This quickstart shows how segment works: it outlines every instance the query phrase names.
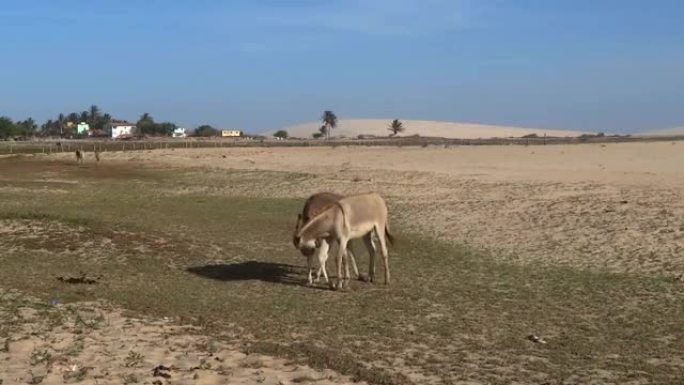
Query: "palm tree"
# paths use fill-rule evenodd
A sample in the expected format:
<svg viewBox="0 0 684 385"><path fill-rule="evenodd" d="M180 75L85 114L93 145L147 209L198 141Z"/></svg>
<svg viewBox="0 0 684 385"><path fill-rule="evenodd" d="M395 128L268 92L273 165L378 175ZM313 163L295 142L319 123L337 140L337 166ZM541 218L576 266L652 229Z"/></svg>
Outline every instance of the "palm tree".
<svg viewBox="0 0 684 385"><path fill-rule="evenodd" d="M54 127L56 122L52 122L54 121L52 119L48 119L41 127L41 135L44 136L48 136L52 135L52 131Z"/></svg>
<svg viewBox="0 0 684 385"><path fill-rule="evenodd" d="M143 113L140 118L136 124L138 134L142 135L145 133L149 134L153 134L154 128L154 121L152 117L149 113Z"/></svg>
<svg viewBox="0 0 684 385"><path fill-rule="evenodd" d="M323 127L325 127L325 132L327 136L328 140L330 137L330 135L333 129L337 127L337 122L338 120L336 116L332 111L328 110L326 110L323 115L322 117Z"/></svg>
<svg viewBox="0 0 684 385"><path fill-rule="evenodd" d="M13 135L15 130L15 123L9 118L5 116L0 116L0 138L5 138L9 137Z"/></svg>
<svg viewBox="0 0 684 385"><path fill-rule="evenodd" d="M37 128L37 125L34 120L30 117L24 121L19 123L20 129L20 135L28 137L34 135L35 132Z"/></svg>
<svg viewBox="0 0 684 385"><path fill-rule="evenodd" d="M67 118L68 121L74 124L77 124L79 119L79 115L77 113L73 112L69 114Z"/></svg>
<svg viewBox="0 0 684 385"><path fill-rule="evenodd" d="M91 105L90 109L89 120L89 124L93 130L98 122L98 120L100 113L99 108L95 105Z"/></svg>
<svg viewBox="0 0 684 385"><path fill-rule="evenodd" d="M63 138L63 128L65 121L65 117L63 113L60 113L58 116L57 123L59 128L60 138Z"/></svg>
<svg viewBox="0 0 684 385"><path fill-rule="evenodd" d="M98 124L98 129L103 130L107 129L107 126L111 123L112 119L110 114L108 113L106 113L101 116L101 117Z"/></svg>
<svg viewBox="0 0 684 385"><path fill-rule="evenodd" d="M394 119L391 123L388 129L392 132L392 136L396 136L397 134L405 131L405 128L400 120L396 119Z"/></svg>

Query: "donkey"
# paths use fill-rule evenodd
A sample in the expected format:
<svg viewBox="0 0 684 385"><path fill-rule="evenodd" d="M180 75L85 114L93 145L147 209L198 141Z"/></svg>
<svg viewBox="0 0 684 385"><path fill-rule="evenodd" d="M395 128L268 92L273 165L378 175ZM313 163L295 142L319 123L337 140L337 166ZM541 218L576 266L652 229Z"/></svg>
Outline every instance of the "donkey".
<svg viewBox="0 0 684 385"><path fill-rule="evenodd" d="M369 274L373 281L375 272L374 266L375 252L370 235L374 232L379 241L383 260L386 286L390 284L389 259L386 241L393 244L393 237L390 232L388 221L388 209L384 200L378 193L367 193L345 197L325 209L303 226L295 235L294 242L299 249L316 247L322 245L322 240L339 242L340 247L336 258L337 276L337 285L331 283L332 289L342 289L348 282L349 278L348 274L342 279L342 263L347 268L346 253L348 242L353 239L363 238L369 251L371 263Z"/></svg>
<svg viewBox="0 0 684 385"><path fill-rule="evenodd" d="M325 240L321 240L320 246L315 248L303 247L300 250L303 255L307 257L308 273L308 284L311 285L319 280L322 272L327 284L329 280L326 267L326 262L329 256L330 244ZM338 194L327 192L321 192L310 196L306 201L302 213L298 217L293 237L293 242L296 248L297 246L295 237L298 231L315 216L331 205L340 200L343 196ZM358 278L359 274L354 255L350 246L347 251L352 263L355 276ZM315 280L312 280L312 267L314 258L318 261L319 265Z"/></svg>

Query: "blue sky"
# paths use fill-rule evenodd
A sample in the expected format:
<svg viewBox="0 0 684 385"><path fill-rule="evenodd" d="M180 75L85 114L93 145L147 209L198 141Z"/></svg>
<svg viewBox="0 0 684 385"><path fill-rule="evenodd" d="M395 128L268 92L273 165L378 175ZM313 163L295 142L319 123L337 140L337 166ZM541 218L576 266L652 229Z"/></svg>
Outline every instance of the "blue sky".
<svg viewBox="0 0 684 385"><path fill-rule="evenodd" d="M143 112L190 127L205 123L221 127L239 127L253 132L316 120L326 108L334 110L340 118L382 118L427 119L614 132L631 132L684 125L684 2L672 0L289 0L146 0L4 0L0 6L0 113L19 120L31 116L41 122L60 113L84 110L94 103L118 118L136 120Z"/></svg>

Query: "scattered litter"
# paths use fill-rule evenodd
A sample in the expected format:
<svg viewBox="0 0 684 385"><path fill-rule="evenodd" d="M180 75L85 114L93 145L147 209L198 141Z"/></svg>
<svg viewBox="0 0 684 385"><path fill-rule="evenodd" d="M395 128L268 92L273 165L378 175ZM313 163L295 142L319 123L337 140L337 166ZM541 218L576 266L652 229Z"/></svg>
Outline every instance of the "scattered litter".
<svg viewBox="0 0 684 385"><path fill-rule="evenodd" d="M529 340L535 343L537 343L546 344L547 342L543 339L535 335L530 335L526 338Z"/></svg>
<svg viewBox="0 0 684 385"><path fill-rule="evenodd" d="M93 278L86 277L85 273L80 272L81 275L77 277L62 277L64 276L57 277L58 280L65 283L74 284L94 284L98 283L98 282L101 277L102 276L100 276Z"/></svg>
<svg viewBox="0 0 684 385"><path fill-rule="evenodd" d="M74 373L77 372L79 368L76 364L72 364L74 365L57 365L53 368L60 372L64 374L67 375L70 373Z"/></svg>
<svg viewBox="0 0 684 385"><path fill-rule="evenodd" d="M159 365L153 369L153 377L162 377L167 379L171 377L171 375L167 372L171 370L170 368L163 365Z"/></svg>

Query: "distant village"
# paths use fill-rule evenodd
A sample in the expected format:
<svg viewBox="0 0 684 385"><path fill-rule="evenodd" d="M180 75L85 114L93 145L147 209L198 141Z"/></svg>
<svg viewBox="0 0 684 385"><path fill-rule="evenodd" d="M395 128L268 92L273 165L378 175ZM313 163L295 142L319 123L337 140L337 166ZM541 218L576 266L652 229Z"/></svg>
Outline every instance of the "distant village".
<svg viewBox="0 0 684 385"><path fill-rule="evenodd" d="M135 123L113 120L101 129L91 129L90 123L84 122L80 122L76 124L72 122L65 122L66 132L74 132L76 138L91 137L110 137L113 139L126 139L145 136L145 133L140 131ZM213 129L209 136L204 130L200 130L199 135L196 129L190 130L183 127L175 127L170 133L170 135L161 135L157 133L153 136L170 136L174 138L186 138L190 136L204 136L236 137L240 137L244 136L243 131L238 129L220 129L222 130Z"/></svg>
<svg viewBox="0 0 684 385"><path fill-rule="evenodd" d="M89 110L78 113L73 112L68 114L60 113L56 119L49 119L40 126L31 118L21 121L16 121L4 116L0 116L0 139L9 140L27 140L31 138L57 138L70 139L93 138L108 138L122 140L137 138L154 137L186 138L191 136L204 137L217 137L234 138L247 137L241 129L229 128L218 129L206 124L192 129L181 127L171 122L156 122L149 113L144 113L136 123L115 119L109 113L102 113L98 107L94 105Z"/></svg>

